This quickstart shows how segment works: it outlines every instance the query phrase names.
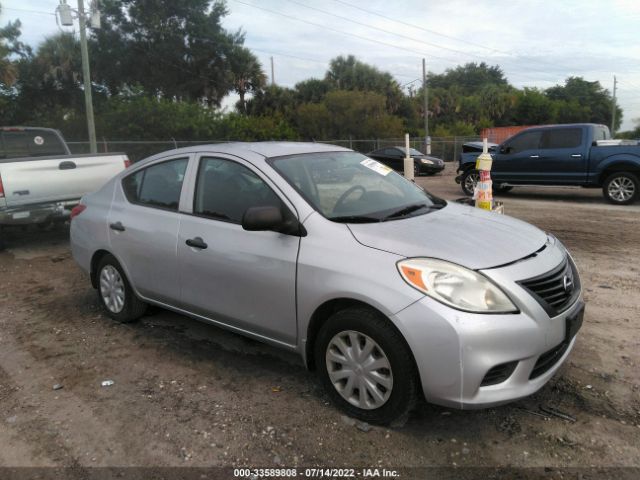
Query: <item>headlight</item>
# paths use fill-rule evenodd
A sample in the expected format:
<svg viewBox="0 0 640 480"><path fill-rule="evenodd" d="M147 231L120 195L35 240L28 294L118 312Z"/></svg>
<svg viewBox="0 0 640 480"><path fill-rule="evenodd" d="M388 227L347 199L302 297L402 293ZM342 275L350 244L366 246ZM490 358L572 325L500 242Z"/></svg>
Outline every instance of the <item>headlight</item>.
<svg viewBox="0 0 640 480"><path fill-rule="evenodd" d="M432 165L434 162L432 160L426 159L420 159L421 163L426 164Z"/></svg>
<svg viewBox="0 0 640 480"><path fill-rule="evenodd" d="M427 258L416 258L401 261L397 263L398 270L403 278L408 284L427 295L447 305L460 310L477 313L511 313L519 311L504 292L486 277L474 271L452 263L440 260Z"/></svg>

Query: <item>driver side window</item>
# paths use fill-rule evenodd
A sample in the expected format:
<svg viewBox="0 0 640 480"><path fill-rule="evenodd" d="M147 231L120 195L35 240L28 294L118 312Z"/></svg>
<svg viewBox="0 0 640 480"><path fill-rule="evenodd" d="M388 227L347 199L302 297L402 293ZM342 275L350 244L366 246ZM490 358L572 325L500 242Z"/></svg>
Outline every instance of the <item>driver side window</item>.
<svg viewBox="0 0 640 480"><path fill-rule="evenodd" d="M217 158L202 158L199 166L194 199L194 214L218 220L241 224L244 213L248 208L259 206L276 206L282 209L283 205L280 199L264 181L248 168L234 161Z"/></svg>
<svg viewBox="0 0 640 480"><path fill-rule="evenodd" d="M542 132L538 131L533 132L525 132L505 142L501 150L501 153L511 154L511 155L523 152L529 150L539 150L540 142L542 136Z"/></svg>

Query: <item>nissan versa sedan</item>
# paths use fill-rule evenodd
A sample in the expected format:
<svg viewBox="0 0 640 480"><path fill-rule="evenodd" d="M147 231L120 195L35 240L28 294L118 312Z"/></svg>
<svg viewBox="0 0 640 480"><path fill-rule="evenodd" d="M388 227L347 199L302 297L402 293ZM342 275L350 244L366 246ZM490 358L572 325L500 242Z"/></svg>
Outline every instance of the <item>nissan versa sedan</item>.
<svg viewBox="0 0 640 480"><path fill-rule="evenodd" d="M367 154L368 157L374 159L398 172L404 172L404 159L406 156L406 147L388 147L373 151ZM435 157L426 155L415 149L410 148L409 153L414 163L414 175L431 175L442 171L446 167L443 160Z"/></svg>
<svg viewBox="0 0 640 480"><path fill-rule="evenodd" d="M463 409L494 406L532 394L550 379L571 353L584 311L579 277L573 260L559 240L520 220L440 200L376 161L346 148L312 143L267 142L199 146L162 153L135 164L113 178L100 190L86 196L72 214L71 241L74 258L87 273L108 315L121 323L139 319L151 303L301 354L307 366L316 371L333 400L351 415L369 422L387 423L404 414L423 396L429 402Z"/></svg>

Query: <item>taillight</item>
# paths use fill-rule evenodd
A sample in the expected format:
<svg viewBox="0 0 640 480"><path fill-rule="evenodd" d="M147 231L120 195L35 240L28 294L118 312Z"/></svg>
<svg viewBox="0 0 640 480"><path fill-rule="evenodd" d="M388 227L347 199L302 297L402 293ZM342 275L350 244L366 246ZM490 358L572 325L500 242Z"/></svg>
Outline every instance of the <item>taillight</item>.
<svg viewBox="0 0 640 480"><path fill-rule="evenodd" d="M0 177L0 198L4 198L5 197L3 185L1 175Z"/></svg>
<svg viewBox="0 0 640 480"><path fill-rule="evenodd" d="M124 163L125 169L127 168L131 165L131 161L127 158L125 157Z"/></svg>
<svg viewBox="0 0 640 480"><path fill-rule="evenodd" d="M80 214L87 208L86 205L80 204L76 206L71 210L70 219L71 220L72 220L77 216Z"/></svg>

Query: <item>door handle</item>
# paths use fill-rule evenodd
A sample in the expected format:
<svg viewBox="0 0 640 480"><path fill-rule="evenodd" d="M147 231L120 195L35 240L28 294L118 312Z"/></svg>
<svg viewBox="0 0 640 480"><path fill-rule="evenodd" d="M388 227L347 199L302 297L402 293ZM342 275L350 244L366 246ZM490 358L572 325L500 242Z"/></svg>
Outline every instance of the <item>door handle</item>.
<svg viewBox="0 0 640 480"><path fill-rule="evenodd" d="M62 170L71 169L75 169L77 166L74 162L70 161L64 161L59 164L59 169Z"/></svg>
<svg viewBox="0 0 640 480"><path fill-rule="evenodd" d="M539 155L530 155L530 157L528 158L537 159L539 158Z"/></svg>
<svg viewBox="0 0 640 480"><path fill-rule="evenodd" d="M201 237L194 237L196 238L188 239L186 241L186 245L190 246L191 247L201 249L205 249L209 246L205 243Z"/></svg>
<svg viewBox="0 0 640 480"><path fill-rule="evenodd" d="M125 231L125 228L122 223L118 221L119 222L112 223L110 224L110 228L113 230L122 232Z"/></svg>
<svg viewBox="0 0 640 480"><path fill-rule="evenodd" d="M574 158L582 158L582 154L572 154L571 157Z"/></svg>

